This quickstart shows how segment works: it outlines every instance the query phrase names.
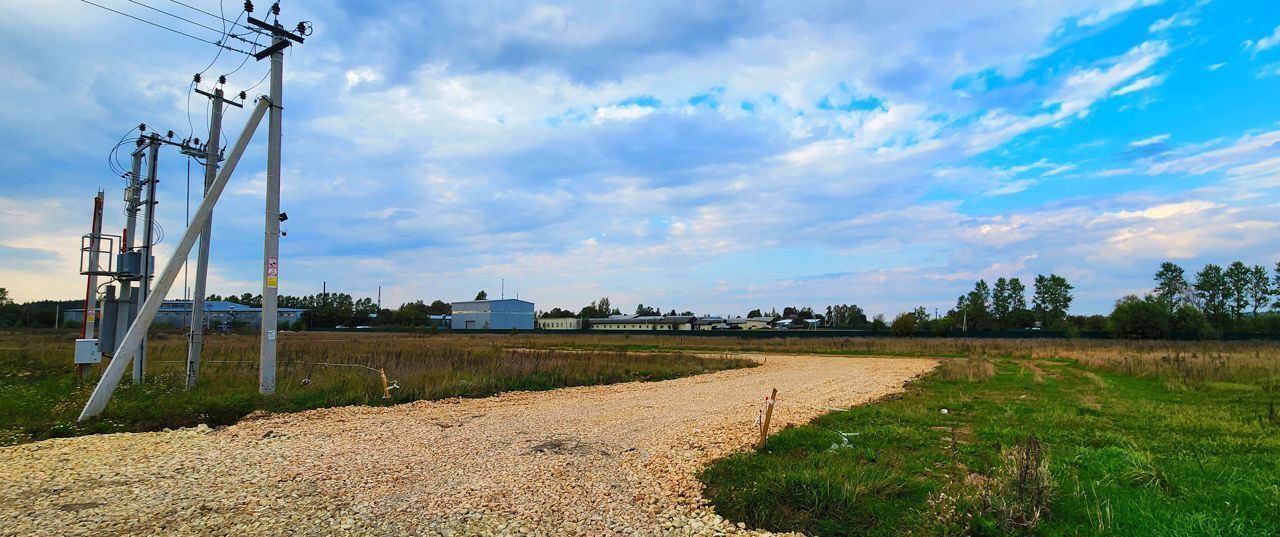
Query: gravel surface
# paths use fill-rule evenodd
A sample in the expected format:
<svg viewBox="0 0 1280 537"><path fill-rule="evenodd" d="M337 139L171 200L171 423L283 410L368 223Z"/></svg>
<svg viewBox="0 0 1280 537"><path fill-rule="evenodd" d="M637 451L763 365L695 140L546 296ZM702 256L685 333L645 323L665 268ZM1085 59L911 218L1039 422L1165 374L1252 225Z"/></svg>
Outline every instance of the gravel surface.
<svg viewBox="0 0 1280 537"><path fill-rule="evenodd" d="M503 394L488 398L420 402L390 407L347 407L253 417L217 431L202 427L157 433L115 434L51 440L0 449L0 535L133 535L148 534L253 535L409 534L446 535L715 535L756 533L715 515L702 498L695 472L713 458L748 447L758 435L755 423L762 400L773 387L779 390L773 429L809 420L833 407L849 407L901 390L903 382L932 368L936 362L924 359L769 355L762 366L665 381Z"/></svg>

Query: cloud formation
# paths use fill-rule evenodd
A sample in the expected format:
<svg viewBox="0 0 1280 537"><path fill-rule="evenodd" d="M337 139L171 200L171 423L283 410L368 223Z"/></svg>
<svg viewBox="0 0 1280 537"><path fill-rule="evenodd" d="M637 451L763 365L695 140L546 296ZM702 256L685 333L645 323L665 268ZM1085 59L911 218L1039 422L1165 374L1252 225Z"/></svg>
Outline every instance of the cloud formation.
<svg viewBox="0 0 1280 537"><path fill-rule="evenodd" d="M950 5L911 0L895 3L661 2L640 7L619 2L314 4L287 6L281 20L313 20L317 33L286 58L284 209L290 214L281 265L284 293L313 293L322 285L371 296L381 284L385 301L469 297L505 277L508 289L545 307L578 307L599 296L711 313L740 313L760 305L858 303L889 314L919 305L945 307L976 278L1064 273L1082 290L1082 311L1104 311L1120 291L1143 287L1160 259L1221 262L1228 255L1263 264L1277 250L1267 215L1276 204L1278 111L1215 115L1193 109L1195 102L1231 98L1198 67L1246 56L1222 25L1239 18L1212 5L1142 0L1067 0L1031 6L992 1ZM18 299L75 295L75 244L93 188L103 186L113 204L119 184L101 161L123 131L141 121L185 135L203 130L205 102L187 99L191 74L209 66L210 48L88 8L53 16L37 2L17 2L0 25L0 64L11 74L0 98L35 101L0 115L8 143L0 146L0 164L11 178L41 173L41 188L6 180L0 211L22 226L0 231L0 276ZM213 293L255 291L261 253L263 143L258 138L216 212ZM172 153L163 161L160 217L172 238L184 226L185 162ZM230 54L213 62L208 74L230 73L229 91L249 88L266 67ZM1275 82L1225 68L1211 74L1262 89ZM48 39L64 41L75 55L26 54ZM111 54L110 50L158 49L145 63ZM225 131L238 131L244 116L232 111ZM1254 55L1274 44L1263 37L1247 46ZM68 143L63 132L85 133ZM1186 37L1210 27L1219 33Z"/></svg>

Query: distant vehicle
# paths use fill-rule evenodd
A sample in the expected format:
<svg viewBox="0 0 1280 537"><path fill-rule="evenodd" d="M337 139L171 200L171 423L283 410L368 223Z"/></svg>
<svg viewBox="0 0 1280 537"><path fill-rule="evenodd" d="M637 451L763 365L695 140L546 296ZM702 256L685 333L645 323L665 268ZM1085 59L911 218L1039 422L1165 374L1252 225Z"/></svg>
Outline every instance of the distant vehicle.
<svg viewBox="0 0 1280 537"><path fill-rule="evenodd" d="M359 330L364 330L371 329L371 326L365 325L361 325L354 327Z"/></svg>
<svg viewBox="0 0 1280 537"><path fill-rule="evenodd" d="M337 329L345 329L349 328L345 325L338 325L334 327Z"/></svg>

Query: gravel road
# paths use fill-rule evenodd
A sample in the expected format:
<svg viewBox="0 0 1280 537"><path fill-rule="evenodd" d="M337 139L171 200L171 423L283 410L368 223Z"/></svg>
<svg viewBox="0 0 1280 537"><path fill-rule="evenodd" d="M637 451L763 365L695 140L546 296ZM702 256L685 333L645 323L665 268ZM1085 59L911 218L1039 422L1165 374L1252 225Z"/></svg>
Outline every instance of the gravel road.
<svg viewBox="0 0 1280 537"><path fill-rule="evenodd" d="M774 428L811 419L831 408L860 404L902 389L903 382L932 368L936 362L923 359L769 355L762 366L665 381L502 394L496 397L420 402L384 408L346 407L248 418L238 424L212 431L205 427L153 433L103 435L46 441L0 449L0 535L342 535L703 535L755 533L716 516L701 497L695 471L712 459L749 446L755 437L758 408L771 387L779 389Z"/></svg>

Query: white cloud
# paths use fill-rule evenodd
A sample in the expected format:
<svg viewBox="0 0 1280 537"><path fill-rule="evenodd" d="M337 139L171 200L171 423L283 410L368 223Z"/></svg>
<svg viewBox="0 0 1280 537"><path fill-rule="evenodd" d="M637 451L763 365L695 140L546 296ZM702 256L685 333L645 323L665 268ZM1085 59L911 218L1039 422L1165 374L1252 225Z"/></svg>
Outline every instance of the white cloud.
<svg viewBox="0 0 1280 537"><path fill-rule="evenodd" d="M365 66L349 70L345 73L346 86L348 90L362 84L375 84L383 80L383 75L378 71L372 67Z"/></svg>
<svg viewBox="0 0 1280 537"><path fill-rule="evenodd" d="M1203 147L1195 147L1185 148L1175 153L1173 158L1153 163L1148 167L1148 173L1155 174L1182 173L1193 175L1200 175L1229 168L1234 168L1258 161L1268 157L1280 146L1280 130L1242 136L1233 143L1218 149L1207 150Z"/></svg>
<svg viewBox="0 0 1280 537"><path fill-rule="evenodd" d="M1111 93L1116 96L1124 95L1153 87L1162 83L1164 79L1162 76L1149 76L1140 78Z"/></svg>
<svg viewBox="0 0 1280 537"><path fill-rule="evenodd" d="M592 118L593 123L598 124L610 121L628 121L641 118L653 113L655 109L651 107L634 105L611 105L598 108Z"/></svg>
<svg viewBox="0 0 1280 537"><path fill-rule="evenodd" d="M1154 66L1157 61L1169 53L1170 49L1165 41L1148 41L1132 48L1124 54L1101 62L1103 67L1076 70L1065 79L1053 95L1044 101L1043 107L1050 110L1041 113L1026 116L1009 114L1002 111L990 111L978 119L976 131L967 134L971 154L986 151L1018 135L1031 130L1058 123L1070 117L1087 115L1091 106L1098 101L1112 94L1116 87L1129 81Z"/></svg>
<svg viewBox="0 0 1280 537"><path fill-rule="evenodd" d="M1184 14L1176 14L1167 18L1159 20L1149 26L1149 32L1156 33L1175 28L1193 27L1199 22L1197 19L1189 17Z"/></svg>
<svg viewBox="0 0 1280 537"><path fill-rule="evenodd" d="M1247 40L1241 45L1247 49L1252 49L1253 53L1256 54L1274 47L1280 43L1280 25L1278 25L1270 35L1260 38L1256 41L1252 40Z"/></svg>
<svg viewBox="0 0 1280 537"><path fill-rule="evenodd" d="M1078 23L1083 26L1095 26L1100 24L1119 14L1135 9L1151 6L1159 4L1162 0L1117 0L1079 19Z"/></svg>
<svg viewBox="0 0 1280 537"><path fill-rule="evenodd" d="M1133 148L1144 147L1162 143L1166 141L1170 138L1169 134L1165 133L1130 142L1129 147Z"/></svg>
<svg viewBox="0 0 1280 537"><path fill-rule="evenodd" d="M1228 64L1224 62L1220 62L1222 63L1217 63L1206 66L1206 69L1211 72L1216 71L1227 65Z"/></svg>

